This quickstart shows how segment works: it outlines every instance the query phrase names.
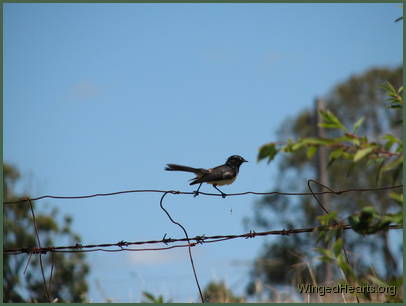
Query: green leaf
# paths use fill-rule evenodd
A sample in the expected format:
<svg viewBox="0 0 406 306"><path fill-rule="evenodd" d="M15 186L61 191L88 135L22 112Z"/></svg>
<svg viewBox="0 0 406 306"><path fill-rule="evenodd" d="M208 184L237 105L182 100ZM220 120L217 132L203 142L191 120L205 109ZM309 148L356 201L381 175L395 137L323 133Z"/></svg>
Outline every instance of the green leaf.
<svg viewBox="0 0 406 306"><path fill-rule="evenodd" d="M362 140L362 137L359 137L353 134L349 133L345 133L345 135L340 137L343 141L347 141L351 142L355 145L359 146Z"/></svg>
<svg viewBox="0 0 406 306"><path fill-rule="evenodd" d="M345 274L347 279L350 278L354 278L355 274L352 268L346 261L342 255L340 254L337 258L337 263L340 268L344 273Z"/></svg>
<svg viewBox="0 0 406 306"><path fill-rule="evenodd" d="M362 145L363 144L368 144L368 140L367 136L363 135L365 136L359 137L359 139ZM371 144L377 145L376 144L376 143L371 142Z"/></svg>
<svg viewBox="0 0 406 306"><path fill-rule="evenodd" d="M363 122L364 122L365 118L366 117L362 117L354 124L353 129L353 133L355 134Z"/></svg>
<svg viewBox="0 0 406 306"><path fill-rule="evenodd" d="M291 146L292 148L293 144L293 141L290 139L288 139L288 143L283 147L281 149L282 152L286 152L288 153L292 152Z"/></svg>
<svg viewBox="0 0 406 306"><path fill-rule="evenodd" d="M150 301L153 302L155 301L155 297L150 293L146 291L142 292L142 293L144 296L145 297Z"/></svg>
<svg viewBox="0 0 406 306"><path fill-rule="evenodd" d="M308 147L306 154L308 159L311 159L317 151L317 147L315 146L312 146Z"/></svg>
<svg viewBox="0 0 406 306"><path fill-rule="evenodd" d="M401 105L395 102L391 104L386 107L394 109L401 108Z"/></svg>
<svg viewBox="0 0 406 306"><path fill-rule="evenodd" d="M388 80L386 83L382 85L382 88L385 89L388 95L392 95L397 93L397 92L393 86Z"/></svg>
<svg viewBox="0 0 406 306"><path fill-rule="evenodd" d="M336 240L333 246L333 249L335 256L338 256L340 253L343 247L343 245L344 243L342 238L340 238Z"/></svg>
<svg viewBox="0 0 406 306"><path fill-rule="evenodd" d="M377 278L372 275L368 275L367 277L370 281L379 286L383 287L387 287L388 285L388 284L381 280Z"/></svg>
<svg viewBox="0 0 406 306"><path fill-rule="evenodd" d="M263 145L259 150L258 156L257 157L257 161L260 161L266 158L268 158L268 163L274 159L274 158L278 152L278 150L275 143L268 143L270 144Z"/></svg>
<svg viewBox="0 0 406 306"><path fill-rule="evenodd" d="M292 148L291 146L292 151L296 151L304 146L304 144L300 139L299 141L292 145Z"/></svg>
<svg viewBox="0 0 406 306"><path fill-rule="evenodd" d="M403 223L403 214L401 210L400 212L399 212L395 214L388 214L382 217L382 223L387 223L388 225L392 223L394 224L398 224L402 225Z"/></svg>
<svg viewBox="0 0 406 306"><path fill-rule="evenodd" d="M351 140L355 137L351 134L347 134L347 133L342 136L341 136L334 138L335 143L341 143L347 141L353 141Z"/></svg>
<svg viewBox="0 0 406 306"><path fill-rule="evenodd" d="M390 224L391 222L392 224L392 218L390 217L382 217L382 219L378 222L374 224L374 225L370 227L367 234L374 234L378 232L379 231L387 229Z"/></svg>
<svg viewBox="0 0 406 306"><path fill-rule="evenodd" d="M348 218L349 223L353 229L357 228L358 227L360 222L359 217L359 215L350 215Z"/></svg>
<svg viewBox="0 0 406 306"><path fill-rule="evenodd" d="M376 172L377 173L376 178L376 184L378 184L381 180L383 171L382 173L382 170L383 166L385 163L385 159L381 158L379 159L378 159L375 161L379 164L378 165Z"/></svg>
<svg viewBox="0 0 406 306"><path fill-rule="evenodd" d="M385 135L380 138L387 140L388 141L390 141L396 143L400 143L400 140L391 134L385 134Z"/></svg>
<svg viewBox="0 0 406 306"><path fill-rule="evenodd" d="M401 193L390 192L389 195L390 198L398 202L399 203L403 203L403 194Z"/></svg>
<svg viewBox="0 0 406 306"><path fill-rule="evenodd" d="M392 170L403 164L403 156L401 156L396 159L382 167L382 172L384 172Z"/></svg>
<svg viewBox="0 0 406 306"><path fill-rule="evenodd" d="M386 140L386 142L384 146L385 150L389 151L393 145L395 143L399 144L401 143L399 139L390 134L386 134L383 136L379 138Z"/></svg>
<svg viewBox="0 0 406 306"><path fill-rule="evenodd" d="M333 113L328 110L325 111L321 110L320 111L320 115L322 116L323 122L319 124L319 126L327 128L330 128L341 129L345 131L348 131L345 127L340 121Z"/></svg>
<svg viewBox="0 0 406 306"><path fill-rule="evenodd" d="M343 153L344 148L339 148L335 150L331 152L330 151L329 157L329 161L334 160L341 157Z"/></svg>
<svg viewBox="0 0 406 306"><path fill-rule="evenodd" d="M334 144L336 141L334 139L324 138L308 137L310 138L305 138L301 140L301 144L302 143L305 145L327 145Z"/></svg>
<svg viewBox="0 0 406 306"><path fill-rule="evenodd" d="M349 216L348 219L351 226L354 231L362 235L366 235L373 234L379 231L387 229L388 225L392 223L399 224L402 222L403 215L401 213L395 214L379 215L373 206L367 206L362 209L361 214Z"/></svg>
<svg viewBox="0 0 406 306"><path fill-rule="evenodd" d="M320 253L322 256L321 255L321 260L325 262L331 262L333 261L335 257L333 252L331 250L322 248L316 248L316 251Z"/></svg>
<svg viewBox="0 0 406 306"><path fill-rule="evenodd" d="M374 217L377 216L377 213L374 207L372 206L366 206L361 210L360 221L362 223L369 225Z"/></svg>
<svg viewBox="0 0 406 306"><path fill-rule="evenodd" d="M356 162L357 162L363 158L371 152L374 148L372 147L368 147L363 149L358 150L354 156L353 161Z"/></svg>
<svg viewBox="0 0 406 306"><path fill-rule="evenodd" d="M385 88L386 93L389 97L391 104L388 106L386 107L393 108L401 108L401 107L403 103L403 96L402 98L403 87L401 87L397 90L388 82L385 83L385 84L381 86L384 90Z"/></svg>
<svg viewBox="0 0 406 306"><path fill-rule="evenodd" d="M321 225L330 225L332 221L333 222L336 221L337 215L336 211L333 211L328 214L325 214L321 216L316 217L319 221Z"/></svg>

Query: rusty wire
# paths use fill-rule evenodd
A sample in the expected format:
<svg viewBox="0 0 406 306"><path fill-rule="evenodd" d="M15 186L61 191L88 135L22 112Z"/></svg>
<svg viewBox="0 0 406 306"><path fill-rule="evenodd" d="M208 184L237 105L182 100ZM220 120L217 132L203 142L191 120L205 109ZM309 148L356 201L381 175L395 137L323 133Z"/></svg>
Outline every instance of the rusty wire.
<svg viewBox="0 0 406 306"><path fill-rule="evenodd" d="M190 239L185 228L174 220L169 213L163 206L163 199L168 194L195 195L195 192L189 192L170 190L130 190L106 193L100 193L88 195L72 196L65 196L45 195L34 198L26 198L4 202L6 205L28 202L30 205L38 245L37 247L10 249L3 250L3 255L8 255L29 254L26 269L33 254L39 254L44 287L47 298L51 301L51 299L46 282L41 257L42 254L60 252L93 252L98 251L109 252L132 251L158 251L186 247L188 248L189 256L193 272L202 302L205 302L200 286L193 260L191 248L199 244L219 242L239 238L253 238L258 236L277 235L287 235L318 231L334 230L339 228L343 230L351 229L352 227L341 222L336 222L331 226L322 226L306 228L276 230L256 233L252 231L238 235L197 236ZM140 241L134 242L121 241L117 243L109 243L89 245L85 245L77 244L68 246L48 247L41 247L35 216L32 205L32 201L48 198L57 199L80 199L104 196L111 196L129 193L138 193L141 192L148 192L163 193L160 202L160 207L166 214L172 223L177 224L183 231L186 237L176 239L166 238L166 233L161 240ZM250 191L239 193L227 194L227 196L239 196L251 194L256 195L274 195L297 196L313 196L316 200L324 213L329 214L317 196L328 193L338 195L351 192L382 191L403 188L403 185L390 186L370 188L354 188L336 191L314 180L308 180L308 185L310 192L297 193L276 191L263 193ZM187 244L180 244L169 246L154 248L128 248L128 246L133 245L153 244L162 243L166 245L170 243L185 242L186 240ZM309 183L315 183L328 190L324 191L314 192ZM224 196L221 194L217 194L201 192L199 194L210 196ZM401 229L402 225L391 225L387 229ZM52 279L53 266L52 264L50 279L50 284ZM347 254L345 254L347 262L350 264ZM114 249L106 249L111 247L117 247Z"/></svg>
<svg viewBox="0 0 406 306"><path fill-rule="evenodd" d="M179 238L175 239L171 238L166 238L166 234L161 240L136 241L132 242L125 241L121 241L114 243L92 244L86 245L79 244L63 246L54 246L38 248L36 247L12 249L7 249L3 251L5 255L32 254L45 254L49 252L61 252L65 253L76 252L92 252L96 251L109 252L132 251L157 251L183 247L193 247L201 244L218 242L241 238L245 238L246 239L260 236L277 235L287 236L292 234L311 233L309 232L335 230L339 228L346 230L352 229L351 225L343 224L342 225L328 226L321 226L305 228L287 229L258 232L251 231L246 233L240 234L206 236L198 236L186 238ZM183 244L171 246L167 246L158 248L142 248L138 249L128 248L130 246L150 244L161 244L168 245L171 243L186 242L189 241L194 241L187 244ZM387 228L390 229L402 229L403 227L399 225L392 225ZM106 249L111 247L116 247L116 249Z"/></svg>

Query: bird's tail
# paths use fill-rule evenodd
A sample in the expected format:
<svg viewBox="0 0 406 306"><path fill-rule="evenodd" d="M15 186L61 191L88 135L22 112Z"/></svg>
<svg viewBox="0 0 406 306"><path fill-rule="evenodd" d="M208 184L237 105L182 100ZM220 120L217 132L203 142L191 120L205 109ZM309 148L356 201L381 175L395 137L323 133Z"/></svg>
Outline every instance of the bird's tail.
<svg viewBox="0 0 406 306"><path fill-rule="evenodd" d="M165 170L170 171L178 171L191 172L196 174L200 174L203 172L201 171L205 169L200 169L186 166L174 164L167 164Z"/></svg>

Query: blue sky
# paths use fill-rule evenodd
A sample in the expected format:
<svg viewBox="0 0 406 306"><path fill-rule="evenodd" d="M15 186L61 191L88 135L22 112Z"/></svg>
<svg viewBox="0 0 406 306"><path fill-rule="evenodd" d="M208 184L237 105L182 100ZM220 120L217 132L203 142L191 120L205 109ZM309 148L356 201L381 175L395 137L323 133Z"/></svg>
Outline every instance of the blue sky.
<svg viewBox="0 0 406 306"><path fill-rule="evenodd" d="M312 105L315 97L325 95L337 83L374 66L394 67L402 63L402 24L392 22L402 14L400 4L16 4L5 3L4 8L4 160L18 167L25 179L18 189L28 191L34 196L45 194L76 195L132 189L159 189L194 190L186 183L191 176L184 173L164 172L164 165L169 162L204 167L219 165L230 155L239 154L251 162L243 165L234 185L222 187L225 192L254 191L271 191L277 164L255 163L259 146L276 138L276 130L285 119ZM88 255L91 266L89 299L100 302L107 296L117 302L140 301L140 291L146 290L180 302L197 300L197 292L185 248L159 253L93 253ZM159 209L159 194L128 194L114 197L79 200L45 200L37 203L38 207L53 206L74 217L73 229L81 234L84 243L97 243L159 239L166 233L173 238L184 235ZM238 234L246 231L241 219L251 216L256 196L226 198L179 196L169 195L164 203L173 217L184 225L190 235ZM249 265L239 264L254 259L264 242L273 238L258 238L200 246L192 249L202 287L211 280L224 280L236 292L244 292ZM202 186L203 191L214 191L210 186Z"/></svg>

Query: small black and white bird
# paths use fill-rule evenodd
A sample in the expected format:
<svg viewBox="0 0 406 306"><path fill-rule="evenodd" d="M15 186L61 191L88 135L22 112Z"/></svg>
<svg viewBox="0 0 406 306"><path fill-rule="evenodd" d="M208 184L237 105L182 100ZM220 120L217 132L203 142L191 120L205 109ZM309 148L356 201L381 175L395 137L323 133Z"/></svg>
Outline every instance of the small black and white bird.
<svg viewBox="0 0 406 306"><path fill-rule="evenodd" d="M200 184L198 188L195 192L195 196L199 195L199 190L202 184L205 183L212 184L214 188L218 190L221 194L224 199L227 195L221 191L217 186L227 185L234 182L239 172L239 169L242 163L247 162L244 158L238 155L233 155L228 158L225 164L210 169L196 168L174 164L167 164L165 170L170 171L179 171L190 172L194 173L196 176L189 185Z"/></svg>

